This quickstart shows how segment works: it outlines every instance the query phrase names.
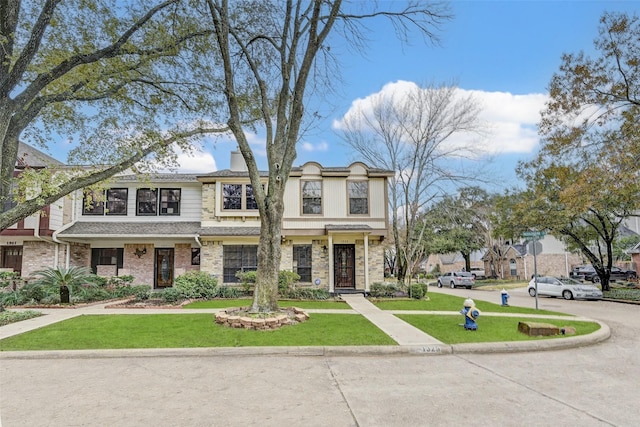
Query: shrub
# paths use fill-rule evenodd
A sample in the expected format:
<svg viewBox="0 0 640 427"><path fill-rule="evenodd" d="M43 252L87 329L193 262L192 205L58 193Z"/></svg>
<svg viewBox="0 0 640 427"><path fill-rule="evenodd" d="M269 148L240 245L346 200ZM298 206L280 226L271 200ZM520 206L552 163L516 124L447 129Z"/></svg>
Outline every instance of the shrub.
<svg viewBox="0 0 640 427"><path fill-rule="evenodd" d="M17 312L12 311L8 311L0 312L0 326L3 326L12 323L32 318L41 316L43 314L36 311L28 310L27 311Z"/></svg>
<svg viewBox="0 0 640 427"><path fill-rule="evenodd" d="M20 275L15 272L10 272L0 272L0 288L10 288L15 291L17 286L16 285L20 279Z"/></svg>
<svg viewBox="0 0 640 427"><path fill-rule="evenodd" d="M240 297L240 291L238 288L226 286L221 286L218 290L217 296L221 297L222 298L231 298L231 299Z"/></svg>
<svg viewBox="0 0 640 427"><path fill-rule="evenodd" d="M286 295L282 295L283 297L288 298L296 299L313 300L326 300L330 298L330 294L329 291L323 288L292 287L290 287Z"/></svg>
<svg viewBox="0 0 640 427"><path fill-rule="evenodd" d="M121 276L113 276L109 278L108 279L106 285L108 286L119 287L130 286L131 284L134 280L134 276L130 275L125 275Z"/></svg>
<svg viewBox="0 0 640 427"><path fill-rule="evenodd" d="M396 284L378 283L371 284L370 293L371 296L377 298L385 298L394 297L399 290Z"/></svg>
<svg viewBox="0 0 640 427"><path fill-rule="evenodd" d="M300 276L296 273L292 271L285 270L281 270L279 273L279 281L278 288L279 294L283 296L286 295L289 290L294 284L300 280Z"/></svg>
<svg viewBox="0 0 640 427"><path fill-rule="evenodd" d="M180 290L174 287L170 287L163 290L160 295L163 301L168 302L166 303L174 304L183 299L182 294Z"/></svg>
<svg viewBox="0 0 640 427"><path fill-rule="evenodd" d="M26 303L27 299L23 291L19 291L4 292L0 292L0 306L13 306L22 305Z"/></svg>
<svg viewBox="0 0 640 427"><path fill-rule="evenodd" d="M257 275L256 271L247 271L245 272L239 271L234 275L241 280L242 289L245 294L251 294L255 285L257 279Z"/></svg>
<svg viewBox="0 0 640 427"><path fill-rule="evenodd" d="M421 299L423 298L425 294L425 290L421 283L414 283L410 285L409 290L410 296L415 299Z"/></svg>
<svg viewBox="0 0 640 427"><path fill-rule="evenodd" d="M132 292L128 295L134 295L136 299L140 301L144 301L149 299L151 295L151 287L146 285L136 285L138 286L134 286L130 287L130 292ZM167 288L170 289L172 288Z"/></svg>
<svg viewBox="0 0 640 427"><path fill-rule="evenodd" d="M183 298L187 299L212 298L216 296L218 292L216 278L207 273L201 271L193 270L185 273L179 276L175 279L174 288L178 290Z"/></svg>

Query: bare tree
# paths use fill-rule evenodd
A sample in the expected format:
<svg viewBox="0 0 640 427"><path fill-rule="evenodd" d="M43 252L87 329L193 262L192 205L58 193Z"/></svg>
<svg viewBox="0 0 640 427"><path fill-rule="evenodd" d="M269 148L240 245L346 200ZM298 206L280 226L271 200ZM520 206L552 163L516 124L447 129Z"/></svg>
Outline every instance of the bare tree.
<svg viewBox="0 0 640 427"><path fill-rule="evenodd" d="M421 241L424 233L424 223L419 220L427 205L446 192L446 186L460 182L468 182L472 177L464 170L455 168L455 159L471 158L477 150L472 143L452 144L451 137L455 134L472 133L480 131L479 108L472 96L461 96L456 87L451 85L429 86L422 88L415 85L407 93L379 94L371 101L371 111L360 110L348 115L343 122L343 140L373 166L395 171L396 175L389 185L393 235L397 260L399 281L403 281L410 272L408 267L416 265L423 254Z"/></svg>
<svg viewBox="0 0 640 427"><path fill-rule="evenodd" d="M257 279L251 311L268 312L277 310L278 273L281 257L280 243L282 222L284 189L296 154L296 145L301 135L302 125L313 115L305 113L305 103L309 101L308 85L319 85L329 80L317 65L319 55L330 59L329 34L337 29L357 43L365 41L358 33L361 20L382 17L390 18L400 35L406 35L409 28L414 28L428 39L439 22L447 18L445 5L436 3L406 2L399 11L379 9L377 3L371 2L350 4L339 0L321 0L253 1L235 2L232 11L227 0L206 0L217 39L217 49L222 59L229 117L228 124L236 139L247 165L261 220L261 233L259 242ZM242 93L251 93L264 127L269 174L267 185L263 188L253 152L246 138L242 124L243 117L241 108L246 99L238 95ZM386 8L394 5L381 3Z"/></svg>

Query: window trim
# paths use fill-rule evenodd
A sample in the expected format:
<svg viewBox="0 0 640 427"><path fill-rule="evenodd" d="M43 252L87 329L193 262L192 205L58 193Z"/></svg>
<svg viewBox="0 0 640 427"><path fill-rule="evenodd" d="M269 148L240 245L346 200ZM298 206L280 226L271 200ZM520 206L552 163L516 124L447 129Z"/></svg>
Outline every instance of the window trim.
<svg viewBox="0 0 640 427"><path fill-rule="evenodd" d="M368 180L347 180L347 216L370 216L370 186ZM367 191L366 198L367 204L366 202L366 207L367 211L364 213L351 213L351 199L352 201L351 193L351 189L350 184L358 184L360 183L366 183ZM363 198L352 198L358 200Z"/></svg>
<svg viewBox="0 0 640 427"><path fill-rule="evenodd" d="M320 179L307 179L305 180L300 180L300 214L305 216L308 215L312 215L319 216L323 215L323 204L324 200L323 193L323 181ZM304 187L306 183L311 183L315 182L319 183L319 189L320 193L319 197L309 197L305 198ZM316 213L304 211L305 207L305 199L312 200L317 198L321 199L320 200L320 212Z"/></svg>
<svg viewBox="0 0 640 427"><path fill-rule="evenodd" d="M257 271L257 259L258 245L223 245L222 264L222 283L240 283L240 279L236 277L236 273L240 271L244 272L249 271ZM232 249L235 250L240 250L240 267L232 266L227 266L227 256L232 255L225 252ZM249 258L255 259L255 265L244 265L245 260ZM234 269L233 274L226 271L232 269ZM245 253L245 251L251 251L251 253Z"/></svg>
<svg viewBox="0 0 640 427"><path fill-rule="evenodd" d="M105 190L102 191L102 196L99 195L100 192L93 190L83 191L82 211L82 215L93 216L104 216L105 210ZM87 196L90 194L92 198L92 208L87 208Z"/></svg>
<svg viewBox="0 0 640 427"><path fill-rule="evenodd" d="M105 190L104 209L104 215L121 216L127 216L128 212L128 187L115 187L113 188L109 188ZM125 195L124 200L124 212L115 213L110 211L112 210L109 208L109 193L117 191L124 191Z"/></svg>
<svg viewBox="0 0 640 427"><path fill-rule="evenodd" d="M249 212L254 213L258 212L257 201L255 208L247 208L249 199L247 196L247 187L253 188L251 183L229 182L222 182L220 189L221 195L220 199L221 211L230 213L245 212ZM240 206L238 209L227 207L225 207L225 186L240 186ZM251 197L255 202L255 193L251 193L254 195Z"/></svg>
<svg viewBox="0 0 640 427"><path fill-rule="evenodd" d="M159 216L180 216L182 199L182 193L181 188L159 188L157 202L158 203L157 212ZM168 201L165 203L177 203L177 207L176 212L167 213L163 213L163 209L162 204L163 204L162 195L163 191L178 191L178 197L177 202L172 202Z"/></svg>
<svg viewBox="0 0 640 427"><path fill-rule="evenodd" d="M292 247L292 262L294 265L294 270L300 277L300 282L305 283L313 283L313 249L312 244L294 244ZM299 265L299 259L295 256L300 253L296 251L296 249L300 250L302 249L308 252L309 258L309 265ZM298 271L299 268L308 269L309 271L308 276L308 280L302 277Z"/></svg>
<svg viewBox="0 0 640 427"><path fill-rule="evenodd" d="M139 188L136 192L136 216L158 216L158 189L150 188ZM140 194L142 191L149 192L153 194L155 199L154 202L154 209L153 213L140 213ZM144 202L147 203L149 202Z"/></svg>

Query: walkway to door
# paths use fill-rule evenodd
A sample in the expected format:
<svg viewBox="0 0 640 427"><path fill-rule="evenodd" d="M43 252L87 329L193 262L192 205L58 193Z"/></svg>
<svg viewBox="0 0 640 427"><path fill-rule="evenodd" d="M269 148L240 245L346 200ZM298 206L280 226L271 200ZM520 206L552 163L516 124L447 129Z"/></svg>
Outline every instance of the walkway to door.
<svg viewBox="0 0 640 427"><path fill-rule="evenodd" d="M398 318L390 312L381 310L369 301L361 294L342 294L341 298L351 306L351 308L364 316L376 326L391 337L400 345L423 345L444 344L431 336Z"/></svg>

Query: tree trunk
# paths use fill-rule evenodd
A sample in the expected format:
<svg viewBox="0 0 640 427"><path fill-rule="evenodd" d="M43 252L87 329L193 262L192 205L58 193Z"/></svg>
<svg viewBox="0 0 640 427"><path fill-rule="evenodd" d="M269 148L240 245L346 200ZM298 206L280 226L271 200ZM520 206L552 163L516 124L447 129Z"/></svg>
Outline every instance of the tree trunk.
<svg viewBox="0 0 640 427"><path fill-rule="evenodd" d="M70 293L69 289L66 285L62 285L59 290L60 296L60 302L63 304L69 304L70 302Z"/></svg>
<svg viewBox="0 0 640 427"><path fill-rule="evenodd" d="M278 287L281 256L281 236L282 218L284 207L282 200L283 194L271 196L272 203L266 203L267 207L261 217L261 231L258 249L258 265L256 282L253 303L250 311L258 313L266 313L278 311Z"/></svg>

